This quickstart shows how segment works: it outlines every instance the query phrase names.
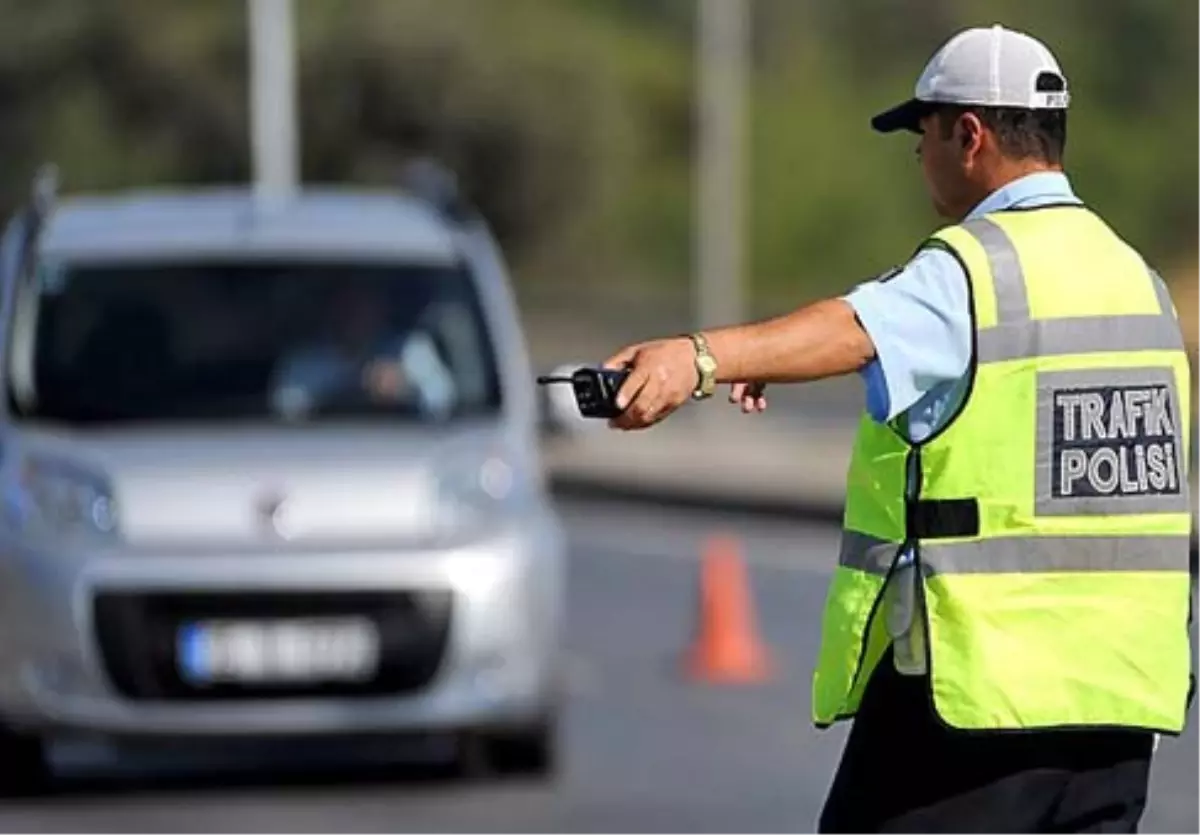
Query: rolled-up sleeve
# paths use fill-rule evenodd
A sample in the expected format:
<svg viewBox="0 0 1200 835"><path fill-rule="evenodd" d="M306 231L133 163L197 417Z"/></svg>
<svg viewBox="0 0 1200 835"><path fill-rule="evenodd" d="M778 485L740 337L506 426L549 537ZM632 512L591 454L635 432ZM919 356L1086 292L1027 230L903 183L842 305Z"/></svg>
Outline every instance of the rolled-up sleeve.
<svg viewBox="0 0 1200 835"><path fill-rule="evenodd" d="M971 362L972 327L967 277L955 257L939 249L924 249L898 272L861 284L845 296L875 346L876 358L860 371L866 386L866 409L875 421L886 422L904 413L935 386L961 378Z"/></svg>

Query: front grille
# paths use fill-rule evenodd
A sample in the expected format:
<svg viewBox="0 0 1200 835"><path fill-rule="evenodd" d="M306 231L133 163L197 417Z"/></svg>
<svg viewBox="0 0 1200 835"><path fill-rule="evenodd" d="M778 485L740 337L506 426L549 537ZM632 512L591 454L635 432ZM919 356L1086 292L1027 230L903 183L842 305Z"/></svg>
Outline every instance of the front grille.
<svg viewBox="0 0 1200 835"><path fill-rule="evenodd" d="M155 593L99 592L93 599L93 618L101 659L112 684L123 696L136 700L202 700L404 694L418 690L430 683L442 662L449 636L452 602L450 590L401 592L318 592L256 593L216 591L197 593ZM303 684L239 684L223 682L209 685L194 685L178 674L176 636L183 623L214 618L244 620L348 615L371 618L380 635L379 667L375 676L368 681Z"/></svg>

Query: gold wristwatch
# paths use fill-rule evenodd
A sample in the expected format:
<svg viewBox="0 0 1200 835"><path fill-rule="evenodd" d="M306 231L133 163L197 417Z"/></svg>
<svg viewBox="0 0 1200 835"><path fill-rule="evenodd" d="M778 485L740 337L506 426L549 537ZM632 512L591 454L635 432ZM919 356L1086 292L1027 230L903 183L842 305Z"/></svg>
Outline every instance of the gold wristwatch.
<svg viewBox="0 0 1200 835"><path fill-rule="evenodd" d="M716 380L715 373L718 365L709 348L708 341L702 333L697 332L688 335L696 351L695 365L698 375L698 385L692 393L693 400L702 400L712 396L716 386Z"/></svg>

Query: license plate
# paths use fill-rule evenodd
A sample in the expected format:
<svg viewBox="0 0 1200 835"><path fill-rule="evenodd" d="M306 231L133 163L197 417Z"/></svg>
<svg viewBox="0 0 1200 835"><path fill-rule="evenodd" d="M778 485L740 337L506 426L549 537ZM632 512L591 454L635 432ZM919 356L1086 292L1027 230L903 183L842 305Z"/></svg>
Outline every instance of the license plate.
<svg viewBox="0 0 1200 835"><path fill-rule="evenodd" d="M362 618L293 619L269 621L208 621L185 624L177 633L177 668L184 680L194 684L243 683L274 684L363 681L375 675L379 661L379 635L372 621Z"/></svg>

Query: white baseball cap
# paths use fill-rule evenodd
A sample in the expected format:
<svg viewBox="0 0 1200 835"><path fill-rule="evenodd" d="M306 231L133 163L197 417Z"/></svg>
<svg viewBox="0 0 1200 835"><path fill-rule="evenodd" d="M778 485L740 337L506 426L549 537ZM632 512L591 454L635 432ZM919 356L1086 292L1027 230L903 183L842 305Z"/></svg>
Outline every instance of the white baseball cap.
<svg viewBox="0 0 1200 835"><path fill-rule="evenodd" d="M926 65L916 85L914 98L874 117L871 123L875 131L886 132L904 129L917 132L920 119L932 109L932 105L944 104L1031 109L1066 109L1070 100L1066 79L1055 57L1043 43L1026 34L995 25L989 28L973 28L960 32L943 45Z"/></svg>

